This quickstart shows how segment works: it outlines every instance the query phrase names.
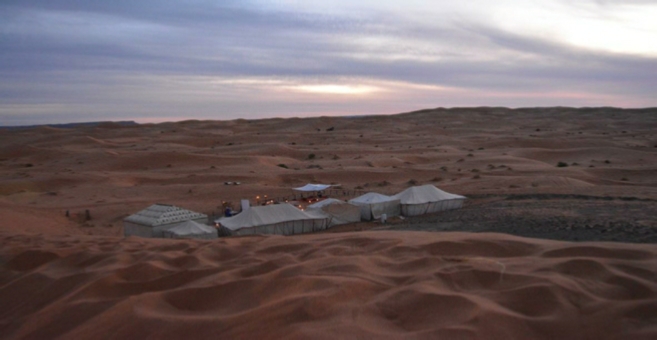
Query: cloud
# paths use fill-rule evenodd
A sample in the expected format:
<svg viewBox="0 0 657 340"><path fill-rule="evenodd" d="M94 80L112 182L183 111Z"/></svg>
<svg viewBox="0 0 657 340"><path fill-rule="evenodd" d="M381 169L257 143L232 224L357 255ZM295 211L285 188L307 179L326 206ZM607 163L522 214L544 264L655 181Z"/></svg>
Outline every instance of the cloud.
<svg viewBox="0 0 657 340"><path fill-rule="evenodd" d="M651 2L584 1L575 3L530 1L520 4L514 1L432 2L410 0L403 8L395 1L353 1L321 2L288 0L284 1L192 1L122 1L100 2L59 1L4 1L0 7L0 124L79 120L80 115L110 119L176 119L182 116L221 119L320 114L391 113L436 106L501 105L584 105L655 106L652 90L657 87L657 58L651 51L655 45L644 37L656 35L657 28L643 17L656 8ZM637 50L632 44L609 48L578 42L577 34L587 36L586 27L571 24L580 20L608 30L620 29L617 41L636 32L645 48Z"/></svg>

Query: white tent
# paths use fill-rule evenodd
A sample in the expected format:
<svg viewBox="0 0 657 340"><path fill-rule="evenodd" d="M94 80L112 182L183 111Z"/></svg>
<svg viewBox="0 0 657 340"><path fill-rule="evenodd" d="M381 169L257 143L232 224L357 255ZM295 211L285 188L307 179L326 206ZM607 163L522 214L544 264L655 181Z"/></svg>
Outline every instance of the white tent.
<svg viewBox="0 0 657 340"><path fill-rule="evenodd" d="M328 225L329 216L320 211L302 211L289 204L275 204L264 206L254 206L233 217L224 217L214 221L222 227L222 231L232 235L273 234L288 235L312 232L326 229Z"/></svg>
<svg viewBox="0 0 657 340"><path fill-rule="evenodd" d="M439 189L432 185L424 185L409 188L391 197L399 199L401 204L401 213L405 216L415 216L442 211L461 208L466 198L464 196L448 193Z"/></svg>
<svg viewBox="0 0 657 340"><path fill-rule="evenodd" d="M204 225L191 220L179 223L174 227L170 229L163 231L164 238L187 238L210 239L214 239L218 237L217 229L211 226Z"/></svg>
<svg viewBox="0 0 657 340"><path fill-rule="evenodd" d="M132 215L124 219L124 236L159 237L163 237L163 231L175 227L178 223L190 220L202 223L206 222L208 218L207 215L195 212L171 205L161 204L153 204L147 208Z"/></svg>
<svg viewBox="0 0 657 340"><path fill-rule="evenodd" d="M332 186L333 185L321 184L313 184L309 183L302 187L293 188L293 190L299 191L310 192L322 191Z"/></svg>
<svg viewBox="0 0 657 340"><path fill-rule="evenodd" d="M347 201L350 203L359 206L361 210L361 219L365 221L380 218L382 214L386 214L389 217L398 216L400 213L400 199L376 193L371 192Z"/></svg>
<svg viewBox="0 0 657 340"><path fill-rule="evenodd" d="M316 210L320 210L329 215L330 216L329 227L345 224L359 222L361 217L360 207L334 198L329 198L310 205L307 207L308 211Z"/></svg>

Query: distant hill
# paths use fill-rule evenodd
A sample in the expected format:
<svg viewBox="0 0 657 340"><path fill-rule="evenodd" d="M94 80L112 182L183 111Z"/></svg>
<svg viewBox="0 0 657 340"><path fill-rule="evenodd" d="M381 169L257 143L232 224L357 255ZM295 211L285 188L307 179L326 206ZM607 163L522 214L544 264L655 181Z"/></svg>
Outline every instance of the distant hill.
<svg viewBox="0 0 657 340"><path fill-rule="evenodd" d="M12 130L21 129L27 129L41 127L66 128L91 127L96 127L102 125L106 125L135 126L140 125L134 121L98 121L96 122L81 122L75 123L53 124L30 125L16 126L0 126L0 129Z"/></svg>

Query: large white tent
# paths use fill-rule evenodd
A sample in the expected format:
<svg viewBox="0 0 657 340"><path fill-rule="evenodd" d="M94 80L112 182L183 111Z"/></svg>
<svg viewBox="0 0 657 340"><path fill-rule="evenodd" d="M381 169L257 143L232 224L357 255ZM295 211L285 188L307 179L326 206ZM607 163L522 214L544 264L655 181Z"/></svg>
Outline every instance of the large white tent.
<svg viewBox="0 0 657 340"><path fill-rule="evenodd" d="M174 227L170 229L163 231L163 236L166 238L186 238L209 239L214 239L218 237L217 229L215 227L209 226L195 222L190 220L191 221L187 221L179 223Z"/></svg>
<svg viewBox="0 0 657 340"><path fill-rule="evenodd" d="M224 217L214 221L222 227L222 233L234 235L273 234L288 235L306 233L322 230L328 228L329 216L321 211L302 211L295 207L289 204L273 204L275 205L257 206L252 207L233 217Z"/></svg>
<svg viewBox="0 0 657 340"><path fill-rule="evenodd" d="M137 236L153 238L154 237L163 237L163 231L175 227L181 222L192 220L201 223L205 223L208 219L207 215L195 212L172 205L160 204L153 204L147 208L132 215L124 219L124 236Z"/></svg>
<svg viewBox="0 0 657 340"><path fill-rule="evenodd" d="M371 192L347 201L350 203L360 207L361 215L361 219L367 221L380 218L384 213L388 217L398 216L400 213L400 201L399 199L377 193Z"/></svg>
<svg viewBox="0 0 657 340"><path fill-rule="evenodd" d="M461 208L467 197L453 194L443 191L430 184L427 185L411 187L391 197L399 199L401 204L401 214L405 216L415 216L442 211Z"/></svg>
<svg viewBox="0 0 657 340"><path fill-rule="evenodd" d="M293 190L307 192L314 192L326 190L328 188L332 186L333 185L323 184L313 184L309 183L304 186L295 188L293 188Z"/></svg>
<svg viewBox="0 0 657 340"><path fill-rule="evenodd" d="M329 215L330 216L329 227L345 224L359 222L361 217L360 207L346 202L344 201L332 198L329 198L307 206L308 211L316 210L320 210Z"/></svg>

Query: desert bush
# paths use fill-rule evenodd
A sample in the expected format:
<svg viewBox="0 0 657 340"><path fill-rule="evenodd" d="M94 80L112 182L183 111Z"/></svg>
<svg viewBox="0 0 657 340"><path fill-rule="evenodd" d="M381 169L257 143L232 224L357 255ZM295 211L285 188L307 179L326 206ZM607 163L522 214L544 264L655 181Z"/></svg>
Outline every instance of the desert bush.
<svg viewBox="0 0 657 340"><path fill-rule="evenodd" d="M557 167L568 167L568 163L560 161L559 163L558 161Z"/></svg>
<svg viewBox="0 0 657 340"><path fill-rule="evenodd" d="M317 156L313 153L310 154L306 157L310 160L317 158L315 157Z"/></svg>
<svg viewBox="0 0 657 340"><path fill-rule="evenodd" d="M289 167L285 164L281 164L283 163L277 165L277 166L282 168L289 169Z"/></svg>

